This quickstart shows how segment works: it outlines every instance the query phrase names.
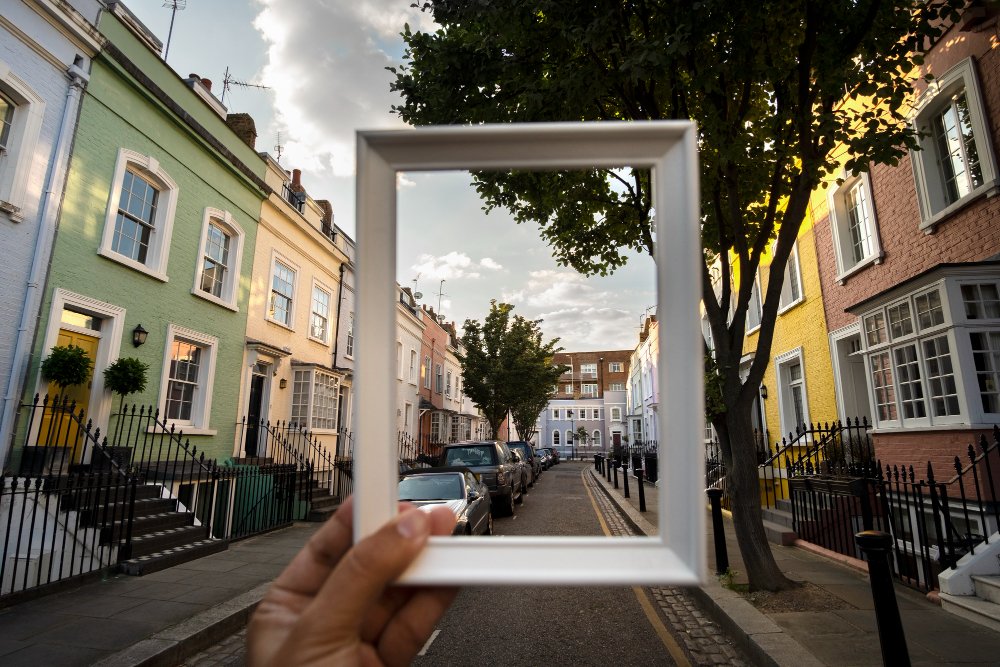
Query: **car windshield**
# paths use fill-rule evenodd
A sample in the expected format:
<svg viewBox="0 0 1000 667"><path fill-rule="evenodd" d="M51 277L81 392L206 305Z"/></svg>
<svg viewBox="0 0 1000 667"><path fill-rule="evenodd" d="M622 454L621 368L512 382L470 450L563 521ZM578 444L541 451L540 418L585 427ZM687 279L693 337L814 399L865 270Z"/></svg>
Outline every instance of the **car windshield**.
<svg viewBox="0 0 1000 667"><path fill-rule="evenodd" d="M529 454L526 445L509 445L511 450L515 450L520 452L523 458L528 458Z"/></svg>
<svg viewBox="0 0 1000 667"><path fill-rule="evenodd" d="M445 452L445 460L444 465L449 466L472 466L493 465L493 447L489 445L481 445L479 446L460 447L448 448Z"/></svg>
<svg viewBox="0 0 1000 667"><path fill-rule="evenodd" d="M461 499L463 495L463 487L462 478L457 475L416 475L403 478L398 485L399 499L409 501L446 500Z"/></svg>

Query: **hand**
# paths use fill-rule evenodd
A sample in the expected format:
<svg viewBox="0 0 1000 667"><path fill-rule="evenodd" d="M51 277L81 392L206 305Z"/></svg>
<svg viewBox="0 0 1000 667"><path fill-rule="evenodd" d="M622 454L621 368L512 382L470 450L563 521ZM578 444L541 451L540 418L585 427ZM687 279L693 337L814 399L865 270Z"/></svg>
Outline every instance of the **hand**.
<svg viewBox="0 0 1000 667"><path fill-rule="evenodd" d="M315 534L272 585L250 620L247 643L250 666L349 665L409 665L457 594L456 588L390 587L420 553L431 535L450 535L457 520L451 511L441 506L428 513L401 502L398 516L374 533L352 547L352 502L350 498Z"/></svg>

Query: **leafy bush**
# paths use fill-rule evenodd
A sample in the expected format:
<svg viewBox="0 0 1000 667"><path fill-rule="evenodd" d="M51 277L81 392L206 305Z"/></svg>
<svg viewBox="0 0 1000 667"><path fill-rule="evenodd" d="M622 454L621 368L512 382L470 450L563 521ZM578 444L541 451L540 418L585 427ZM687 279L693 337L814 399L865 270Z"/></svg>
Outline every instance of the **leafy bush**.
<svg viewBox="0 0 1000 667"><path fill-rule="evenodd" d="M147 372L150 366L136 358L128 357L121 357L107 367L103 372L104 376L105 386L113 392L124 397L130 394L144 391L147 384Z"/></svg>
<svg viewBox="0 0 1000 667"><path fill-rule="evenodd" d="M41 364L41 371L44 378L58 386L62 390L69 386L81 385L88 380L93 363L83 348L71 344L66 346L57 346L52 348L48 357Z"/></svg>

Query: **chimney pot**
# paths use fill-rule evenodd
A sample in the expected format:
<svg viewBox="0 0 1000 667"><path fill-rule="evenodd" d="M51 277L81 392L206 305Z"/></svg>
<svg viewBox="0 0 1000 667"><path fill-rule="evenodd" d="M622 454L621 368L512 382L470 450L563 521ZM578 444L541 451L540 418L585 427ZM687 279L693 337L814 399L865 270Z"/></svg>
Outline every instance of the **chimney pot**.
<svg viewBox="0 0 1000 667"><path fill-rule="evenodd" d="M190 73L188 79L200 80L201 77L197 74L195 73Z"/></svg>
<svg viewBox="0 0 1000 667"><path fill-rule="evenodd" d="M206 78L202 78L201 81L202 85L209 91L211 91L212 87L212 82L211 80Z"/></svg>
<svg viewBox="0 0 1000 667"><path fill-rule="evenodd" d="M293 169L292 174L292 185L297 187L301 187L301 169Z"/></svg>

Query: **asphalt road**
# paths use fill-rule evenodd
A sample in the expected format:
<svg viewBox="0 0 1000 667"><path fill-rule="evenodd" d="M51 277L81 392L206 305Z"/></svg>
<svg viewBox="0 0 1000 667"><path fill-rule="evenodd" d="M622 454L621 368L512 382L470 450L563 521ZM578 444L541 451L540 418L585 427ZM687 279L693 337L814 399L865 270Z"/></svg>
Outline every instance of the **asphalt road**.
<svg viewBox="0 0 1000 667"><path fill-rule="evenodd" d="M441 622L426 651L414 664L430 666L553 665L650 666L675 664L630 587L547 587L495 586L465 588ZM595 508L585 487L580 473L587 464L565 462L545 472L517 510L515 518L498 518L494 526L498 535L603 535ZM531 561L515 564L516 567L532 567Z"/></svg>

